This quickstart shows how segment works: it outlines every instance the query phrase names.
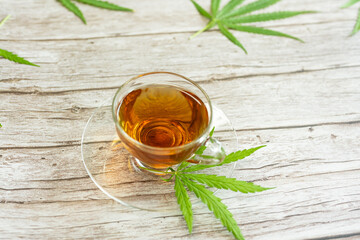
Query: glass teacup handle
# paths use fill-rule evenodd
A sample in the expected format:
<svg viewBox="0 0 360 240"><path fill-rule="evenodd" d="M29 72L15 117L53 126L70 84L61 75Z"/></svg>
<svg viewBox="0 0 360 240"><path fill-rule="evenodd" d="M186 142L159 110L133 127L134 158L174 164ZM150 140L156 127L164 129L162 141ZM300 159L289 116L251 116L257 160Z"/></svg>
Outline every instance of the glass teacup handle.
<svg viewBox="0 0 360 240"><path fill-rule="evenodd" d="M213 165L221 163L225 158L226 154L224 149L219 141L211 137L206 140L205 144L200 147L195 153L188 161L189 162L204 165Z"/></svg>

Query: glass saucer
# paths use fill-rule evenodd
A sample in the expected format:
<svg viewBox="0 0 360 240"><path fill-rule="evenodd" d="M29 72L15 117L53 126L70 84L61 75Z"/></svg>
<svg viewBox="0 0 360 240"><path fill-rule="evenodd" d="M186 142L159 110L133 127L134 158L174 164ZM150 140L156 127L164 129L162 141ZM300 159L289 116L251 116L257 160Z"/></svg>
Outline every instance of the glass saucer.
<svg viewBox="0 0 360 240"><path fill-rule="evenodd" d="M82 159L88 174L97 187L109 197L123 205L149 211L171 211L179 209L174 192L174 181L166 182L161 180L160 176L144 171L140 171L133 164L133 158L123 146L121 141L116 134L115 125L112 118L112 111L111 107L112 97L97 108L88 121L83 132L81 143L81 149ZM219 107L213 106L213 123L215 130L213 137L219 140L227 153L238 150L238 139L235 131L230 121ZM222 175L230 177L235 167L236 163L224 165L220 167L205 169L202 173ZM193 196L191 200L194 206L200 201Z"/></svg>

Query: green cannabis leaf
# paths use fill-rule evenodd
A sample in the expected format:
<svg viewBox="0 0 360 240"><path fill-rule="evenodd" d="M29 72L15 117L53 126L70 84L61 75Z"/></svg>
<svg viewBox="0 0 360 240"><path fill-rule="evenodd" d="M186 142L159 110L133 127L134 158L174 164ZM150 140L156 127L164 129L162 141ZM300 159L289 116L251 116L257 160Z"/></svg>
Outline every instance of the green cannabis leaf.
<svg viewBox="0 0 360 240"><path fill-rule="evenodd" d="M75 1L86 4L96 7L110 10L121 11L133 12L133 10L128 8L119 6L115 4L109 2L97 0L75 0ZM62 3L62 5L72 12L78 17L86 24L87 23L86 20L81 11L71 0L57 0Z"/></svg>
<svg viewBox="0 0 360 240"><path fill-rule="evenodd" d="M0 56L4 58L17 63L29 65L39 67L39 66L24 59L25 58L20 57L13 53L3 49L0 49ZM10 14L0 21L0 27L10 18Z"/></svg>
<svg viewBox="0 0 360 240"><path fill-rule="evenodd" d="M202 155L204 151L205 151L207 147L203 145L201 146L200 146L194 154L198 155Z"/></svg>
<svg viewBox="0 0 360 240"><path fill-rule="evenodd" d="M209 136L211 139L213 135L215 130L215 127L213 127L209 134Z"/></svg>
<svg viewBox="0 0 360 240"><path fill-rule="evenodd" d="M175 194L177 198L178 203L183 214L188 227L190 234L192 231L193 217L192 206L187 192L180 178L178 177L176 178L175 179L175 184L174 188L175 190Z"/></svg>
<svg viewBox="0 0 360 240"><path fill-rule="evenodd" d="M86 24L86 20L83 15L80 9L73 3L69 0L59 0L62 4L65 7L70 11L72 12L78 17Z"/></svg>
<svg viewBox="0 0 360 240"><path fill-rule="evenodd" d="M203 16L209 19L208 24L202 29L189 38L193 38L205 31L209 30L217 25L220 31L226 38L239 47L246 53L247 53L246 49L240 42L229 30L230 29L243 32L288 38L303 42L302 40L296 37L280 32L264 28L254 26L244 25L242 24L276 20L292 17L303 14L314 13L314 11L286 11L256 14L248 15L256 11L266 8L280 1L281 0L258 0L243 6L240 6L245 0L231 0L219 11L220 0L211 0L211 14L202 8L195 0L191 0L191 1L199 13Z"/></svg>
<svg viewBox="0 0 360 240"><path fill-rule="evenodd" d="M221 199L215 196L213 192L205 187L204 185L221 189L231 190L236 192L249 193L261 192L273 188L265 188L250 182L242 181L232 178L228 178L224 176L201 174L194 174L193 172L205 169L207 168L220 166L225 164L229 164L241 159L245 158L264 146L261 146L234 152L226 156L225 160L221 163L216 165L196 165L188 166L191 164L185 161L180 164L176 170L170 168L166 171L156 171L157 173L170 174L171 178L165 179L161 178L168 183L175 176L175 186L174 186L176 198L188 227L190 233L192 232L193 222L193 215L191 202L188 194L186 188L208 206L209 210L213 212L216 218L220 219L222 223L233 235L236 239L243 240L244 238L235 220L225 204L221 202ZM202 154L207 147L201 146L194 154ZM142 167L141 169L152 171L152 169L147 169ZM214 131L212 130L210 134L212 136Z"/></svg>
<svg viewBox="0 0 360 240"><path fill-rule="evenodd" d="M228 178L224 176L211 175L203 174L183 174L182 177L189 179L194 180L200 183L205 184L210 187L214 187L219 189L223 189L230 190L237 192L238 191L244 193L252 193L259 192L267 190L272 188L265 188L254 184L250 182L236 180L235 178Z"/></svg>
<svg viewBox="0 0 360 240"><path fill-rule="evenodd" d="M351 34L351 35L355 35L360 29L360 9L359 7L357 19L355 25ZM347 8L353 5L358 2L360 2L360 0L349 0L347 3L342 6L342 8Z"/></svg>
<svg viewBox="0 0 360 240"><path fill-rule="evenodd" d="M194 165L187 168L182 171L186 172L191 172L203 170L209 168L220 166L227 164L243 159L248 156L249 156L256 151L261 148L265 147L265 145L249 149L241 150L231 153L225 157L224 161L219 164L215 165Z"/></svg>
<svg viewBox="0 0 360 240"><path fill-rule="evenodd" d="M101 8L118 11L124 11L133 12L133 10L128 8L122 7L115 4L104 1L94 0L75 0L77 1L81 3L82 3L94 6L100 8Z"/></svg>
<svg viewBox="0 0 360 240"><path fill-rule="evenodd" d="M208 206L209 210L213 212L216 218L220 219L223 225L233 234L235 238L241 240L245 240L241 233L240 229L237 224L231 212L227 208L225 204L221 202L221 199L215 196L214 193L207 189L202 185L198 184L183 177L180 177L190 191L194 192L197 198L201 199L204 203Z"/></svg>
<svg viewBox="0 0 360 240"><path fill-rule="evenodd" d="M0 56L2 56L4 58L17 63L28 65L39 67L39 65L37 65L28 61L21 57L20 57L13 53L6 50L0 49Z"/></svg>
<svg viewBox="0 0 360 240"><path fill-rule="evenodd" d="M264 191L271 188L265 188L250 182L240 181L233 178L228 178L223 176L187 173L205 169L209 167L215 167L231 163L250 155L264 146L234 152L228 155L222 163L215 165L196 165L188 167L190 164L183 163L178 167L177 171L170 172L175 175L175 187L177 199L186 221L190 232L192 231L192 219L190 222L189 218L192 218L192 212L187 209L185 210L184 202L189 202L188 195L183 193L183 188L179 187L182 183L187 187L189 191L194 192L197 198L201 199L221 222L233 235L237 239L242 240L244 239L238 226L232 215L228 210L226 205L222 203L220 199L214 195L211 191L205 188L202 184L220 189L225 189L237 192L238 191L244 193L252 193ZM211 135L214 133L213 128ZM189 204L185 206L189 208Z"/></svg>
<svg viewBox="0 0 360 240"><path fill-rule="evenodd" d="M2 124L0 122L0 128L2 128Z"/></svg>

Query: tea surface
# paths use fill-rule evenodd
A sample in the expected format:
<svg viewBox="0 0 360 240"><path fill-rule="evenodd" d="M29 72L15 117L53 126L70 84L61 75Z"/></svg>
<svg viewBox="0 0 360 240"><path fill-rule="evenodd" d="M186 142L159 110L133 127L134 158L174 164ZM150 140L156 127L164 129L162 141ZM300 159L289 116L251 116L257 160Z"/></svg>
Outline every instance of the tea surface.
<svg viewBox="0 0 360 240"><path fill-rule="evenodd" d="M138 89L131 92L126 96L120 104L118 112L121 126L129 136L144 144L156 147L173 147L183 145L192 141L202 134L208 124L208 113L205 104L195 95L187 91L177 88L164 85L160 85L152 86L151 85L144 88Z"/></svg>

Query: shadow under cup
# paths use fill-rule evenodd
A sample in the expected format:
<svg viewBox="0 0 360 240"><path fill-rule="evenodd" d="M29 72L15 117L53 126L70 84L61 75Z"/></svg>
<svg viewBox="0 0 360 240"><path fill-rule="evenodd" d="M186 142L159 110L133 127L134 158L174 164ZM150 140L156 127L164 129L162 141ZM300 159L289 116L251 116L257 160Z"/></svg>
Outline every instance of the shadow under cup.
<svg viewBox="0 0 360 240"><path fill-rule="evenodd" d="M200 146L206 141L209 134L212 121L213 111L211 103L209 98L205 91L196 83L185 77L174 73L166 72L153 72L140 75L133 78L124 83L117 91L113 100L112 107L112 113L116 128L117 133L124 146L136 160L137 164L148 168L157 169L165 169L189 159ZM165 86L177 88L192 93L204 103L206 107L208 116L208 122L206 127L199 136L192 141L183 145L172 147L156 147L144 144L136 140L127 134L120 124L121 121L119 111L121 105L125 97L134 90L146 88L148 86Z"/></svg>

